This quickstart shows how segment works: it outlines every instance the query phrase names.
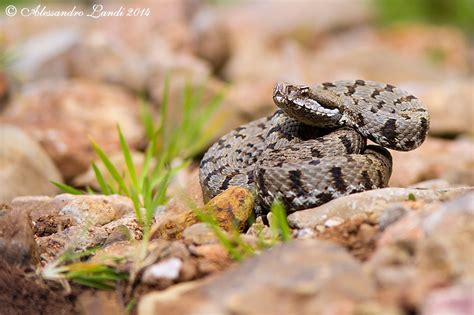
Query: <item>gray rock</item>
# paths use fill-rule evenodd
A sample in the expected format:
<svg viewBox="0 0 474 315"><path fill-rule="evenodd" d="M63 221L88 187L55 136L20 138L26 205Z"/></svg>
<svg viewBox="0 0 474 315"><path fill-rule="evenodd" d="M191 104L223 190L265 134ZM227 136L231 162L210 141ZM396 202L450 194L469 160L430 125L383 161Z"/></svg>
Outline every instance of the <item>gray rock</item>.
<svg viewBox="0 0 474 315"><path fill-rule="evenodd" d="M7 263L25 267L35 266L39 261L38 247L35 241L31 225L31 222L26 212L9 210L0 211L0 259L4 259Z"/></svg>
<svg viewBox="0 0 474 315"><path fill-rule="evenodd" d="M406 214L409 210L402 205L400 204L395 204L392 206L388 207L382 211L382 212L379 218L379 227L382 231L383 230L388 226L393 223L397 221Z"/></svg>
<svg viewBox="0 0 474 315"><path fill-rule="evenodd" d="M58 189L49 182L51 180L61 182L62 180L60 173L50 158L37 142L20 129L10 125L0 124L0 181L2 184L0 191L0 202L10 202L14 197L26 195L51 195L57 193Z"/></svg>
<svg viewBox="0 0 474 315"><path fill-rule="evenodd" d="M295 212L288 216L288 221L291 226L299 229L306 228L315 228L319 225L326 225L326 222L332 223L334 218L346 220L359 213L374 213L379 216L386 209L392 206L409 200L410 194L417 200L421 200L428 203L440 201L449 199L468 191L473 190L468 188L455 188L439 190L408 189L404 188L384 188L345 196L331 201L318 207Z"/></svg>
<svg viewBox="0 0 474 315"><path fill-rule="evenodd" d="M183 232L183 239L197 245L216 243L217 239L213 231L209 228L207 224L203 223L197 223L187 228Z"/></svg>
<svg viewBox="0 0 474 315"><path fill-rule="evenodd" d="M53 198L45 196L29 196L19 197L12 200L12 206L26 212L30 215L34 225L43 218L50 217L53 221L61 217L67 217L71 219L73 224L81 224L86 223L90 225L104 225L114 220L118 220L128 214L133 213L133 206L131 200L127 197L116 195L81 195L61 194Z"/></svg>
<svg viewBox="0 0 474 315"><path fill-rule="evenodd" d="M139 310L147 310L143 314L205 314L209 313L216 314L317 314L324 308L333 306L336 311L338 302L353 303L367 300L374 296L375 292L373 283L362 270L360 264L339 246L326 242L314 240L296 240L288 243L279 245L259 255L247 260L235 268L226 271L219 276L198 287L177 295L171 300L162 300L166 292L152 293L144 297L138 306Z"/></svg>

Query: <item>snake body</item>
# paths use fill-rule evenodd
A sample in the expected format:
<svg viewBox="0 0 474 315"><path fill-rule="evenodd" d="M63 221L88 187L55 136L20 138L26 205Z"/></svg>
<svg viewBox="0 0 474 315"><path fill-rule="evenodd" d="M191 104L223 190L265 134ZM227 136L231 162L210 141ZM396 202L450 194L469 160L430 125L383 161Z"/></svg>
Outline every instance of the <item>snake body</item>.
<svg viewBox="0 0 474 315"><path fill-rule="evenodd" d="M273 115L253 121L235 129L218 140L205 154L200 164L200 180L204 197L207 201L231 186L246 187L257 195L257 209L268 210L274 200L278 198L283 202L288 212L314 207L341 196L387 186L392 170L391 154L385 148L406 151L414 149L424 141L429 128L429 116L427 110L416 97L392 85L363 80L325 82L314 87L278 83L274 89L273 100L279 108ZM365 145L368 138L379 145Z"/></svg>

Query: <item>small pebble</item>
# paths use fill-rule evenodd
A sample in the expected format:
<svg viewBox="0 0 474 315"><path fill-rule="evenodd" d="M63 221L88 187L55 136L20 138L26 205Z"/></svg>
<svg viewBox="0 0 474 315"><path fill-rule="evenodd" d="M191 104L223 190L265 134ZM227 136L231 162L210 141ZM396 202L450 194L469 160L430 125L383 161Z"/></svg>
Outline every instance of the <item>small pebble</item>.
<svg viewBox="0 0 474 315"><path fill-rule="evenodd" d="M144 273L142 277L142 281L148 284L152 284L156 283L159 279L168 279L173 280L178 279L181 268L183 264L181 260L177 258L173 257L173 258L168 259L152 265L147 268Z"/></svg>
<svg viewBox="0 0 474 315"><path fill-rule="evenodd" d="M342 218L338 217L334 217L330 219L329 219L324 223L325 227L333 227L339 225L345 221Z"/></svg>

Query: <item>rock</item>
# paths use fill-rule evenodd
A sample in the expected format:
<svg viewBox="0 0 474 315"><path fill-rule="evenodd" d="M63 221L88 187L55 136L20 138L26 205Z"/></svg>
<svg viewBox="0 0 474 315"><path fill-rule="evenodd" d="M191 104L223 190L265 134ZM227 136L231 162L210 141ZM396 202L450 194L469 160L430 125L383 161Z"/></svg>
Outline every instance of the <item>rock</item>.
<svg viewBox="0 0 474 315"><path fill-rule="evenodd" d="M349 27L360 23L369 18L369 6L349 1L344 1L336 3L308 2L301 3L297 6L289 6L286 2L276 3L247 3L228 11L225 16L221 11L222 20L226 22L231 33L232 56L225 68L225 76L234 81L244 81L251 82L267 80L283 80L307 82L318 82L299 77L292 77L293 72L300 73L310 60L299 59L295 63L293 52L285 45L290 42L296 46L312 48L320 45L324 33L336 29ZM339 11L342 4L347 10L348 14L346 19L342 19ZM262 19L262 16L272 16L272 19Z"/></svg>
<svg viewBox="0 0 474 315"><path fill-rule="evenodd" d="M190 166L179 171L169 184L168 190L169 194L175 196L186 197L186 200L182 200L185 198L181 198L175 201L181 202L175 206L178 206L184 208L189 208L190 204L193 206L200 208L204 206L202 191L199 179L199 165L195 164L191 164Z"/></svg>
<svg viewBox="0 0 474 315"><path fill-rule="evenodd" d="M441 204L436 204L411 213L387 228L377 242L377 249L366 265L366 271L370 273L378 284L379 294L387 301L397 304L402 304L415 308L428 298L433 289L460 284L474 284L474 275L472 271L474 247L471 240L474 236L473 218L474 214L474 193L471 192Z"/></svg>
<svg viewBox="0 0 474 315"><path fill-rule="evenodd" d="M132 212L127 214L119 219L113 221L103 226L106 230L109 235L105 243L109 244L113 242L125 240L141 240L143 237L143 229L137 220L135 213Z"/></svg>
<svg viewBox="0 0 474 315"><path fill-rule="evenodd" d="M183 232L183 240L192 243L196 245L200 245L212 243L216 243L218 240L214 233L208 226L206 223L197 223L187 228Z"/></svg>
<svg viewBox="0 0 474 315"><path fill-rule="evenodd" d="M94 263L105 263L118 269L130 272L130 264L127 263L132 261L136 258L137 248L129 241L117 241L109 244L105 243L103 247L99 248L95 253L89 260L89 262ZM142 244L138 243L138 247ZM117 260L118 257L121 260Z"/></svg>
<svg viewBox="0 0 474 315"><path fill-rule="evenodd" d="M433 290L424 302L422 308L421 315L435 315L439 314L458 315L472 314L474 310L474 298L473 293L474 289L474 285L459 285Z"/></svg>
<svg viewBox="0 0 474 315"><path fill-rule="evenodd" d="M229 37L230 35L226 24L215 11L210 8L206 8L198 11L193 17L190 26L193 33L193 44L196 55L211 64L214 73L219 73L228 60L231 54Z"/></svg>
<svg viewBox="0 0 474 315"><path fill-rule="evenodd" d="M21 78L22 81L29 82L40 79L43 77L63 79L68 76L69 72L68 65L64 57L74 46L80 42L80 30L76 27L70 27L68 24L68 27L63 27L43 32L32 36L17 46L13 53L16 57L11 66L11 70L15 77Z"/></svg>
<svg viewBox="0 0 474 315"><path fill-rule="evenodd" d="M175 196L170 200L166 206L156 211L155 216L156 224L153 226L151 236L159 238L169 240L182 238L182 232L188 227L198 222L197 221L191 208L202 208L204 205L201 187L199 181L199 169L190 167L180 171L169 185L169 193Z"/></svg>
<svg viewBox="0 0 474 315"><path fill-rule="evenodd" d="M373 282L362 272L361 267L354 259L338 246L325 242L313 240L301 240L279 245L255 257L248 259L234 269L228 270L196 287L184 289L180 292L173 291L171 298L168 292L144 295L138 307L142 314L154 314L158 313L175 314L185 313L190 314L225 314L229 313L248 314L313 314L321 309L336 311L341 310L341 302L346 307L372 298L375 294Z"/></svg>
<svg viewBox="0 0 474 315"><path fill-rule="evenodd" d="M158 41L153 44L155 52L150 58L148 67L153 70L150 74L146 83L152 102L158 104L162 102L165 85L164 83L168 75L170 82L168 99L169 105L169 116L172 122L177 122L179 117L181 117L184 91L187 86L195 90L204 84L204 95L207 96L214 94L223 87L220 81L211 77L211 70L209 65L204 61L186 52L180 52L172 50L166 42ZM206 83L206 78L209 78Z"/></svg>
<svg viewBox="0 0 474 315"><path fill-rule="evenodd" d="M153 238L168 240L181 239L183 231L188 227L198 222L192 209L186 208L182 201L174 197L168 204L163 212L155 214L156 221L151 230L151 238Z"/></svg>
<svg viewBox="0 0 474 315"><path fill-rule="evenodd" d="M249 228L246 233L248 235L263 239L270 240L275 238L275 234L269 226L264 223L263 218L262 216L258 216L255 221ZM271 212L267 215L267 220L270 224L269 216Z"/></svg>
<svg viewBox="0 0 474 315"><path fill-rule="evenodd" d="M115 212L114 208L104 200L94 200L87 195L85 199L83 196L77 196L70 199L68 203L59 210L58 214L61 215L67 216L73 219L77 225L91 225L100 226L110 222L119 216Z"/></svg>
<svg viewBox="0 0 474 315"><path fill-rule="evenodd" d="M467 139L459 139L452 141L428 137L424 144L416 150L407 152L392 151L393 163L393 170L389 185L394 186L405 187L423 181L431 179L443 179L447 181L452 185L460 184L466 186L474 186L474 173L472 167L474 160L474 141Z"/></svg>
<svg viewBox="0 0 474 315"><path fill-rule="evenodd" d="M64 227L64 222L69 225L82 224L86 222L90 225L101 225L121 218L125 215L133 212L133 206L131 200L127 197L116 195L81 195L61 194L53 198L45 196L27 196L15 198L12 202L12 207L20 209L26 212L30 215L34 227L40 225L39 229L47 229L54 233L58 230L58 226Z"/></svg>
<svg viewBox="0 0 474 315"><path fill-rule="evenodd" d="M149 71L146 66L146 62L142 56L125 42L123 38L111 33L110 29L96 28L82 35L79 42L69 52L68 57L70 76L85 78L99 82L104 82L123 85L123 86L136 91L143 91ZM126 25L130 26L130 20Z"/></svg>
<svg viewBox="0 0 474 315"><path fill-rule="evenodd" d="M65 179L69 179L85 171L95 156L87 135L94 139L106 152L111 153L119 150L119 142L116 130L117 122L121 127L124 135L132 149L137 147L143 136L143 129L139 120L137 100L119 88L96 82L80 80L58 81L46 81L34 85L23 91L7 108L2 115L1 120L19 126L30 133L34 138L38 140L60 170Z"/></svg>
<svg viewBox="0 0 474 315"><path fill-rule="evenodd" d="M58 189L48 181L62 182L61 175L50 158L38 143L20 129L11 125L0 124L0 162L1 166L0 173L0 181L2 184L2 189L0 189L0 202L9 202L15 197L19 196L36 194L41 195L51 195L57 193Z"/></svg>
<svg viewBox="0 0 474 315"><path fill-rule="evenodd" d="M414 83L409 86L410 90L426 105L430 114L430 135L450 135L467 134L474 135L474 111L472 107L472 101L474 98L474 94L472 87L474 83L474 79L470 78L464 79L455 79L431 82L429 83Z"/></svg>
<svg viewBox="0 0 474 315"><path fill-rule="evenodd" d="M252 193L247 189L239 187L229 187L228 189L215 197L206 204L204 211L209 215L214 216L221 228L227 231L237 230L242 231L247 227L249 217L250 217L253 211L254 203L254 198Z"/></svg>
<svg viewBox="0 0 474 315"><path fill-rule="evenodd" d="M217 221L220 227L228 232L237 229L242 230L246 227L247 221L253 210L253 195L246 189L238 187L231 187L214 198L205 206L203 212L213 216ZM170 240L175 239L181 239L183 231L188 227L199 222L195 215L195 210L190 208L193 206L190 202L186 205L185 200L179 199L173 199L168 205L165 211L157 215L156 222L151 231L152 238L157 238Z"/></svg>
<svg viewBox="0 0 474 315"><path fill-rule="evenodd" d="M76 251L83 251L94 247L101 246L104 244L108 236L107 232L103 227L91 226L73 226L64 230L48 236L38 238L37 241L42 262L47 262L57 257L57 255L65 249L70 248Z"/></svg>
<svg viewBox="0 0 474 315"><path fill-rule="evenodd" d="M20 266L26 268L35 267L39 262L39 254L38 247L35 241L31 225L31 222L27 213L23 211L16 211L9 209L0 212L0 259L12 265Z"/></svg>
<svg viewBox="0 0 474 315"><path fill-rule="evenodd" d="M204 275L214 274L214 273L225 270L226 268L230 266L233 262L227 250L220 244L205 244L207 245L195 246L189 247L190 253L198 257L197 267L199 274Z"/></svg>
<svg viewBox="0 0 474 315"><path fill-rule="evenodd" d="M425 189L438 190L452 188L450 187L454 186L447 181L442 179L431 179L433 180L428 180L420 182L417 183L409 186L406 188Z"/></svg>
<svg viewBox="0 0 474 315"><path fill-rule="evenodd" d="M121 314L125 313L124 304L122 297L117 292L103 291L98 290L97 292L90 291L86 291L82 293L77 297L76 306L80 314L101 315L110 315Z"/></svg>
<svg viewBox="0 0 474 315"><path fill-rule="evenodd" d="M343 246L356 258L363 261L367 260L374 253L377 238L380 233L380 231L377 225L377 217L373 215L369 215L362 213L353 216L349 219L336 225L330 226L324 225L326 226L319 225L314 232L307 236L323 240L328 240ZM304 230L308 230L308 228L298 231L299 235ZM302 236L298 235L299 238Z"/></svg>
<svg viewBox="0 0 474 315"><path fill-rule="evenodd" d="M175 280L179 277L180 271L183 263L180 259L176 258L171 258L164 260L149 266L146 268L142 276L141 281L146 284L153 284L157 283L160 279Z"/></svg>
<svg viewBox="0 0 474 315"><path fill-rule="evenodd" d="M331 201L318 207L310 209L294 212L288 216L288 221L291 226L300 229L308 227L315 229L319 225L325 225L326 222L334 218L346 220L357 214L363 213L379 215L387 208L395 203L399 203L409 205L411 201L409 201L409 196L413 195L416 200L428 203L446 200L466 192L469 188L454 188L442 190L428 190L416 189L394 188L383 188L354 194L342 197Z"/></svg>
<svg viewBox="0 0 474 315"><path fill-rule="evenodd" d="M138 305L138 313L146 315L151 314L155 314L155 303L159 302L164 303L177 302L176 300L181 298L181 295L193 289L198 288L202 285L205 280L199 280L179 284L172 286L165 290L158 292L149 293L142 296ZM179 309L183 315L186 313L191 314L192 310L182 307ZM215 313L202 313L205 314L218 314L214 312ZM168 314L180 314L178 313L172 313L172 312Z"/></svg>
<svg viewBox="0 0 474 315"><path fill-rule="evenodd" d="M384 210L381 214L379 218L379 226L381 230L383 230L390 225L394 223L400 219L406 214L410 211L405 207L399 204L396 204L392 206L385 209Z"/></svg>
<svg viewBox="0 0 474 315"><path fill-rule="evenodd" d="M448 281L454 278L461 282L474 284L474 270L472 267L474 264L474 245L472 241L474 238L474 194L472 192L445 203L440 207L423 219L422 226L426 237L421 240L418 245L418 267L422 270L426 277L435 274L438 278L440 274L445 274Z"/></svg>

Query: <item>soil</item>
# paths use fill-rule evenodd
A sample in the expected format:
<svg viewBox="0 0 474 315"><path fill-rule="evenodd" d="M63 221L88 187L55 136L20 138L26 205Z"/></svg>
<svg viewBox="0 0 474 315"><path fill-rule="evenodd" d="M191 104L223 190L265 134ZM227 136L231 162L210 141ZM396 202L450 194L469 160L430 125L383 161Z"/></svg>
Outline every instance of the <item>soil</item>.
<svg viewBox="0 0 474 315"><path fill-rule="evenodd" d="M0 259L0 315L14 315L19 314L23 315L34 314L53 314L57 315L68 314L74 314L74 296L64 296L64 289L59 285L48 285L38 276L32 271L25 270L11 265Z"/></svg>

